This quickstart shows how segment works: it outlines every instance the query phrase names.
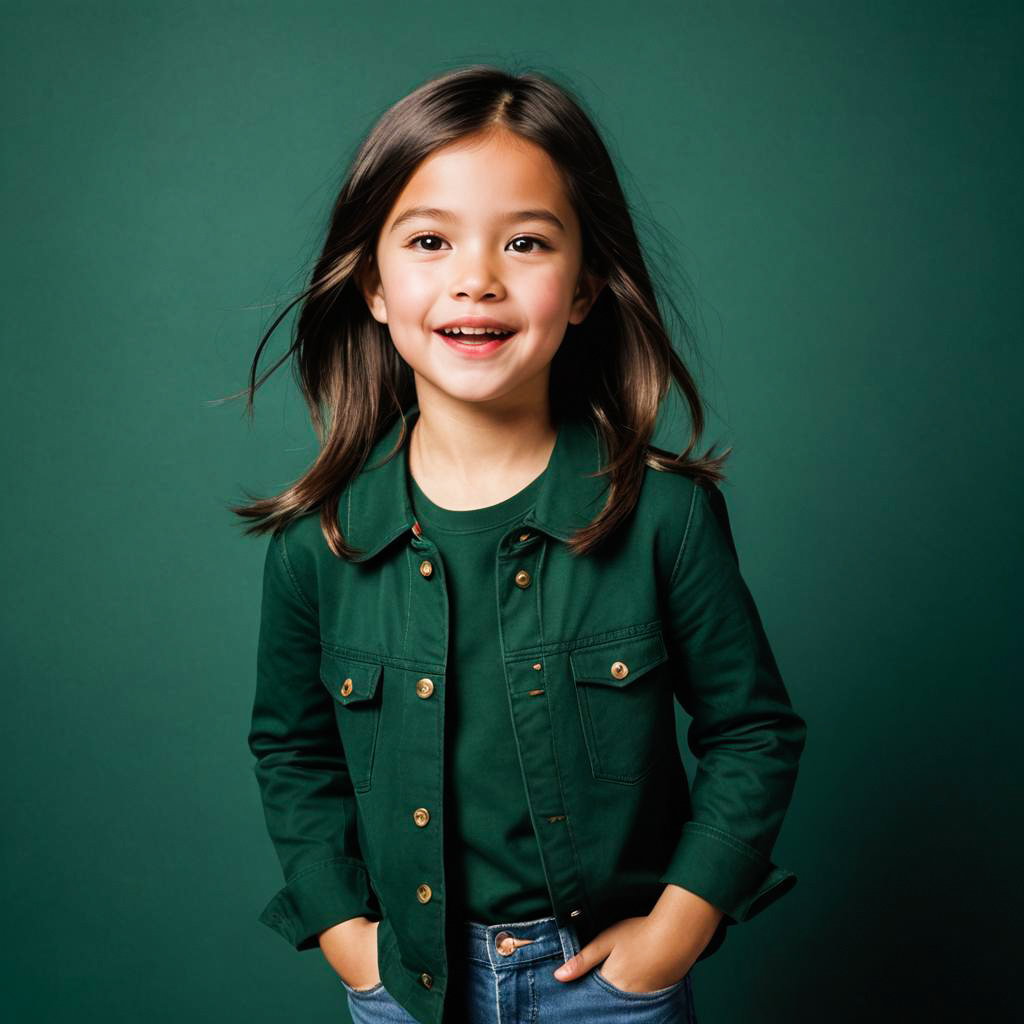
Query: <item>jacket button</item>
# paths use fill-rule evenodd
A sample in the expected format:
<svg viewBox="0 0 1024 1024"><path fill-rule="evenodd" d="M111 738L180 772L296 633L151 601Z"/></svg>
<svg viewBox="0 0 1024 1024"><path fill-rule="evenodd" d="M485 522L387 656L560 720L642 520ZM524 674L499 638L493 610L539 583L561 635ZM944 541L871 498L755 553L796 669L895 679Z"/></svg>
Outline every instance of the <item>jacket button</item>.
<svg viewBox="0 0 1024 1024"><path fill-rule="evenodd" d="M514 579L517 585L522 588L526 588L530 585L531 579L530 574L523 568L516 572Z"/></svg>
<svg viewBox="0 0 1024 1024"><path fill-rule="evenodd" d="M431 975L427 972L423 972L420 976L420 980L423 985L427 988L431 988L433 979Z"/></svg>
<svg viewBox="0 0 1024 1024"><path fill-rule="evenodd" d="M416 684L416 692L418 697L425 699L430 697L434 691L434 683L428 678L425 677L418 680Z"/></svg>
<svg viewBox="0 0 1024 1024"><path fill-rule="evenodd" d="M520 542L526 541L531 535L527 532L523 532L519 537Z"/></svg>
<svg viewBox="0 0 1024 1024"><path fill-rule="evenodd" d="M340 692L342 696L346 697L351 694L353 686L353 682L351 678L346 678L343 682L340 688Z"/></svg>
<svg viewBox="0 0 1024 1024"><path fill-rule="evenodd" d="M621 661L614 661L611 666L611 673L615 678L620 679L628 675L629 669L625 663Z"/></svg>
<svg viewBox="0 0 1024 1024"><path fill-rule="evenodd" d="M421 807L414 810L413 815L414 822L420 827L424 827L428 822L430 817L429 812L426 808Z"/></svg>
<svg viewBox="0 0 1024 1024"><path fill-rule="evenodd" d="M432 563L428 560L422 560L419 566L419 571L423 577L428 578L432 575L433 571Z"/></svg>
<svg viewBox="0 0 1024 1024"><path fill-rule="evenodd" d="M426 903L430 901L432 895L432 891L429 885L425 884L421 884L417 888L416 892L418 900L422 903Z"/></svg>

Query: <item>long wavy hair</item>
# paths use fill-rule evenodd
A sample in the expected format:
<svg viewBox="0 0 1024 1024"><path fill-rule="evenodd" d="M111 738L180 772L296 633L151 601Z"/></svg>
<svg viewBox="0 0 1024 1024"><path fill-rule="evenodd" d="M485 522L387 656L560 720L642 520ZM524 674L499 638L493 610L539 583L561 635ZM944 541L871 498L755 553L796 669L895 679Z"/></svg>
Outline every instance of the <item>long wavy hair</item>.
<svg viewBox="0 0 1024 1024"><path fill-rule="evenodd" d="M607 499L599 514L569 539L572 554L588 554L629 517L639 498L645 467L690 474L714 490L731 448L718 455L691 456L705 426L703 404L692 374L675 350L662 317L628 205L611 158L592 120L570 90L539 72L517 74L489 65L472 65L429 79L383 113L355 154L333 207L327 235L307 288L292 300L263 334L253 359L245 394L250 417L257 388L290 357L321 448L310 469L280 494L229 508L248 522L246 534L276 531L293 518L318 510L324 538L335 556L349 558L358 551L348 545L339 524L339 499L348 481L362 469L374 444L399 416L403 421L399 445L386 456L392 458L406 438L405 412L416 399L414 375L393 344L386 325L375 321L358 286L358 274L373 255L381 228L403 188L420 163L437 149L469 136L502 128L541 146L559 168L582 228L583 266L606 282L582 324L570 324L550 367L550 404L554 423L563 415L589 415L602 434L609 460L599 473L611 476ZM659 407L674 380L689 410L690 436L686 449L678 455L650 444ZM301 302L289 350L260 376L260 357L276 327ZM685 339L694 350L692 328L670 297L665 296Z"/></svg>

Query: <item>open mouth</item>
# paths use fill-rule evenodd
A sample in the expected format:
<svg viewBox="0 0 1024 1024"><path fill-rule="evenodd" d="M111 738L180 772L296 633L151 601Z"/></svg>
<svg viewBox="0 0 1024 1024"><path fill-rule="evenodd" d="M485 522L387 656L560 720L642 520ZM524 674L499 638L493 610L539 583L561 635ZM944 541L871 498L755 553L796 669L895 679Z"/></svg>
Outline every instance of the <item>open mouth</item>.
<svg viewBox="0 0 1024 1024"><path fill-rule="evenodd" d="M467 345L482 345L491 342L507 340L514 335L516 331L503 331L489 328L482 331L472 329L466 330L458 328L443 328L435 331L445 338Z"/></svg>

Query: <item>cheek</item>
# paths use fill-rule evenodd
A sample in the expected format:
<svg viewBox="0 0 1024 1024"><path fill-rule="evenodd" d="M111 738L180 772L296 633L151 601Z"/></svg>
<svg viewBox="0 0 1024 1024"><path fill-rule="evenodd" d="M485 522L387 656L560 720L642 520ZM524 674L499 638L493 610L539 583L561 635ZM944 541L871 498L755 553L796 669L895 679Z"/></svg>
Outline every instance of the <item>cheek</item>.
<svg viewBox="0 0 1024 1024"><path fill-rule="evenodd" d="M421 325L435 303L437 291L436 284L430 274L411 272L404 273L390 282L387 290L388 298L389 320L394 324Z"/></svg>
<svg viewBox="0 0 1024 1024"><path fill-rule="evenodd" d="M531 323L537 326L549 324L559 324L567 318L571 303L571 286L565 277L559 274L540 275L530 283L528 292L528 314Z"/></svg>

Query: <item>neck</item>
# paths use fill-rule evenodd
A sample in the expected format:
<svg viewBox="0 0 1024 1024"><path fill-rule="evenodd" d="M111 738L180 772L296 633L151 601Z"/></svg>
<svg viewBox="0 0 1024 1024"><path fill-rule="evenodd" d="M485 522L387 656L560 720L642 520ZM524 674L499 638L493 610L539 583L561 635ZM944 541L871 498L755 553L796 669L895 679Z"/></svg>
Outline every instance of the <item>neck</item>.
<svg viewBox="0 0 1024 1024"><path fill-rule="evenodd" d="M436 503L448 508L475 508L493 504L518 491L542 472L552 453L557 432L551 420L546 393L544 403L503 404L500 408L490 403L471 403L420 397L419 410L409 442L409 469L420 488Z"/></svg>

